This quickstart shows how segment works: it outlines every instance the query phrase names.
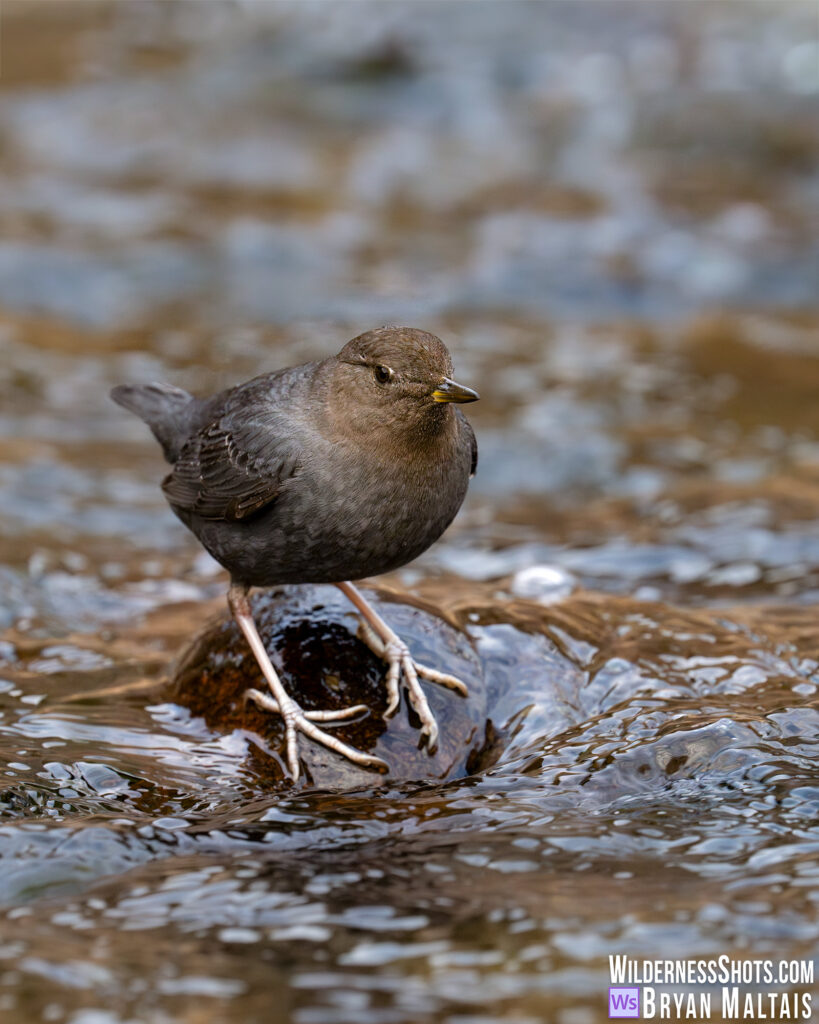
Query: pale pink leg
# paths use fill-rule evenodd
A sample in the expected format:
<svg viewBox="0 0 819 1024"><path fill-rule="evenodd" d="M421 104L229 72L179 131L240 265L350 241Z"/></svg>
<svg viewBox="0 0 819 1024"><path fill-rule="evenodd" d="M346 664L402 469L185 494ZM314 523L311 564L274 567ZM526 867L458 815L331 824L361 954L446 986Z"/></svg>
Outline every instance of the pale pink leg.
<svg viewBox="0 0 819 1024"><path fill-rule="evenodd" d="M335 584L355 606L363 617L359 634L362 639L376 655L384 659L388 665L386 683L388 698L387 716L394 714L399 702L399 680L402 672L411 702L422 722L422 736L426 736L428 748L434 750L438 735L438 727L419 682L419 676L455 691L464 696L468 696L468 690L465 684L455 677L413 661L407 646L381 617L351 582Z"/></svg>

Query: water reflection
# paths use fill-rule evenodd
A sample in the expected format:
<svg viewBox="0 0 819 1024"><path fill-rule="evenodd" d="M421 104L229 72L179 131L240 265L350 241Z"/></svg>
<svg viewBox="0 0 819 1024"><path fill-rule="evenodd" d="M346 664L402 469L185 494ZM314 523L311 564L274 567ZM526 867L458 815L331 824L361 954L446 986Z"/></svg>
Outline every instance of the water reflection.
<svg viewBox="0 0 819 1024"><path fill-rule="evenodd" d="M279 972L290 1010L309 1019L345 1020L349 1007L378 1019L416 1020L418 1013L467 1013L488 1001L540 1019L558 1007L575 1006L596 1020L594 993L606 983L602 965L611 948L638 954L666 943L688 956L742 947L752 929L755 952L807 951L817 938L812 902L803 900L815 873L819 792L812 782L819 729L812 703L816 665L798 645L760 635L756 611L737 617L581 596L546 610L534 603L459 605L490 682L488 713L505 739L496 767L447 786L412 783L356 793L269 793L246 759L246 739L234 732L221 736L174 705L147 704L143 695L101 697L71 713L71 698L33 713L21 686L6 690L3 731L5 749L15 751L3 800L10 819L0 830L4 853L5 948L18 994L31 974L41 979L30 1012L43 1015L51 1000L77 1007L110 992L123 1016L144 1011L147 990L168 1013L182 1013L182 997L224 1001L242 1015L260 1013L271 983L261 972ZM75 663L89 660L76 649L51 646L26 665ZM90 963L70 955L74 932L96 952ZM55 674L68 690L87 670ZM146 932L152 941L135 945L130 935Z"/></svg>

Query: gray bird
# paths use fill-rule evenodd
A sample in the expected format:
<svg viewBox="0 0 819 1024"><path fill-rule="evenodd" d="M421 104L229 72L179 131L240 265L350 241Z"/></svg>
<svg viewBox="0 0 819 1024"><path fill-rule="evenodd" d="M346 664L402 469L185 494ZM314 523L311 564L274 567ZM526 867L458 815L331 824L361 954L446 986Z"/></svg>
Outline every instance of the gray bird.
<svg viewBox="0 0 819 1024"><path fill-rule="evenodd" d="M419 682L419 676L467 696L466 686L456 678L415 662L404 643L350 581L394 570L418 556L440 537L460 508L477 464L477 442L467 419L454 404L476 401L478 393L452 380L452 360L443 342L432 334L412 328L380 328L355 337L334 357L260 376L204 400L167 384L114 387L111 398L146 421L173 467L161 486L173 511L231 576L228 604L261 669L271 693L249 689L247 696L260 706L283 716L288 767L294 779L299 778L298 731L359 764L385 769L384 761L350 747L314 724L343 721L367 710L362 704L336 711L303 711L281 683L256 628L247 595L250 588L299 583L334 583L362 614L360 636L387 665L388 716L397 711L401 676L422 724L422 738L433 751L439 730Z"/></svg>

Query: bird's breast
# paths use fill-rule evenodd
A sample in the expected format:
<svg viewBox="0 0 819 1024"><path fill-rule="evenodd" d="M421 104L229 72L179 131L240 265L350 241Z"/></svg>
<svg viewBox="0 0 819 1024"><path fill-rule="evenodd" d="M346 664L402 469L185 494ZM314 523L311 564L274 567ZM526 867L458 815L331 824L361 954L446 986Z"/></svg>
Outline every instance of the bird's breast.
<svg viewBox="0 0 819 1024"><path fill-rule="evenodd" d="M317 567L321 561L337 579L356 579L389 571L417 557L441 535L457 513L467 490L470 454L454 446L435 452L418 452L414 458L388 458L382 451L362 450L353 458L348 450L335 452L336 457L321 459L321 468L312 470L309 463L287 490L281 513L307 537L304 553Z"/></svg>
<svg viewBox="0 0 819 1024"><path fill-rule="evenodd" d="M361 446L354 452L346 446L316 444L268 508L244 523L199 524L196 533L239 582L257 586L270 586L279 584L332 582L369 577L393 570L417 557L438 538L456 515L466 493L471 459L468 445L440 446L436 453L420 452L411 458L386 457L385 451Z"/></svg>

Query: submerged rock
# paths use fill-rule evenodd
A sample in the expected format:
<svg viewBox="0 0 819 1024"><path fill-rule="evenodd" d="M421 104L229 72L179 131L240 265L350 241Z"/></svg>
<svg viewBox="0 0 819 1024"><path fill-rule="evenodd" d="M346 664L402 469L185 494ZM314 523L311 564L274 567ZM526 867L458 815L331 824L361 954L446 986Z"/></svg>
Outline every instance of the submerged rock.
<svg viewBox="0 0 819 1024"><path fill-rule="evenodd" d="M492 729L486 721L486 688L480 661L467 635L425 607L385 600L385 596L368 595L380 612L407 644L416 660L461 678L469 688L468 700L435 684L422 682L440 730L437 750L431 754L419 745L419 721L404 692L398 712L387 721L383 716L387 704L385 684L386 666L356 635L358 617L350 603L332 586L297 586L253 593L252 610L261 636L288 692L307 710L340 708L363 702L371 710L354 721L328 726L346 743L382 758L391 768L387 774L364 769L300 735L299 746L306 782L320 788L345 789L409 780L445 780L462 777L484 766L491 757ZM169 696L219 731L247 730L255 771L272 782L286 779L283 758L284 730L279 716L263 711L243 698L247 688L268 689L240 631L227 612L196 638L179 661Z"/></svg>

